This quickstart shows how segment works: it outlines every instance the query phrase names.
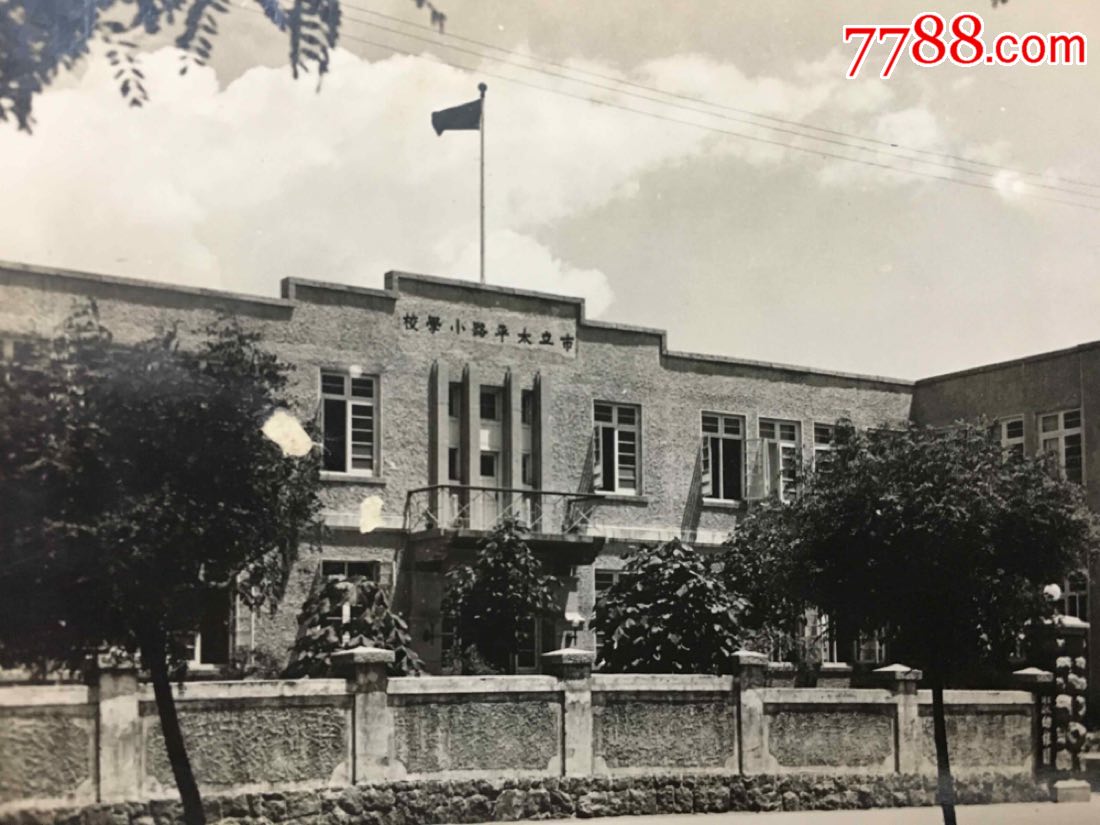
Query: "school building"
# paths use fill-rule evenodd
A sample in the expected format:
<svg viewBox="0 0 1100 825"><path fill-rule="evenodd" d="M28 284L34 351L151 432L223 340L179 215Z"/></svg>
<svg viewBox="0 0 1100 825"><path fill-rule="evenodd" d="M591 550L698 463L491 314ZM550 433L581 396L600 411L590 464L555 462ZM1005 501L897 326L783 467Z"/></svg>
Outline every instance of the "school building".
<svg viewBox="0 0 1100 825"><path fill-rule="evenodd" d="M197 670L260 655L283 661L297 631L297 614L308 593L322 577L370 574L389 588L430 671L440 669L449 631L439 612L447 569L471 558L480 540L504 515L516 515L531 527L531 543L561 582L558 614L534 624L516 663L520 672L538 669L540 652L570 643L593 648L599 643L588 626L598 593L613 582L628 550L638 543L678 537L698 546L717 547L755 500L790 496L799 468L830 449L834 422L845 417L861 428L897 426L907 420L934 425L984 416L995 421L1007 448L1057 453L1066 476L1086 486L1091 506L1100 512L1100 445L1100 342L916 382L672 351L662 331L589 320L579 299L405 273L387 273L383 290L288 278L275 299L14 264L0 264L0 333L6 358L16 357L25 338L51 336L79 298L95 298L104 324L121 344L138 342L169 322L179 322L186 342L224 311L264 334L265 345L295 367L289 389L297 416L321 421L326 537L321 555L303 553L280 610L273 615L230 603L214 605L193 644ZM1065 584L1065 611L1086 620L1100 606L1099 570L1082 571ZM884 656L875 640L832 640L825 655L845 661ZM361 526L361 506L366 499L381 501L381 517ZM1100 659L1091 657L1092 684L1098 684Z"/></svg>

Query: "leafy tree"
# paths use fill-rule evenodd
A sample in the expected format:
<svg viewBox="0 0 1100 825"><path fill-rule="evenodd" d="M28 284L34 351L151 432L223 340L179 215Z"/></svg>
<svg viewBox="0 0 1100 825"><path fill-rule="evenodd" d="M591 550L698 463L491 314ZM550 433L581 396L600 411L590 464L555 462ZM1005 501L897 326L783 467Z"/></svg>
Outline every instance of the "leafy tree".
<svg viewBox="0 0 1100 825"><path fill-rule="evenodd" d="M741 631L740 617L746 606L746 601L729 590L719 573L719 569L690 547L675 539L657 546L643 546L631 554L619 579L603 596L597 605L593 628L606 637L598 667L614 672L671 673L706 673L719 674L732 672L733 655L738 648Z"/></svg>
<svg viewBox="0 0 1100 825"><path fill-rule="evenodd" d="M830 462L808 479L801 493L781 517L791 535L789 568L793 596L823 608L832 619L864 632L886 628L894 657L924 671L933 691L934 732L945 823L954 823L953 791L944 717L943 687L978 664L1006 663L1026 625L1042 620L1051 611L1042 587L1081 565L1097 529L1077 485L1063 481L1048 461L1007 455L985 427L965 425L941 432L912 426L902 430L858 432L842 421Z"/></svg>
<svg viewBox="0 0 1100 825"><path fill-rule="evenodd" d="M482 543L473 563L452 568L447 574L447 591L442 609L455 626L455 647L465 667L479 660L497 672L514 673L514 660L524 634L529 632L532 621L553 609L557 584L553 577L544 573L542 563L526 543L527 528L515 518L505 518Z"/></svg>
<svg viewBox="0 0 1100 825"><path fill-rule="evenodd" d="M279 600L300 546L319 513L319 463L307 437L303 457L289 458L260 431L267 417L282 405L287 367L260 347L260 338L227 321L214 324L194 351L184 350L175 329L133 347L116 346L99 320L94 302L77 309L52 343L9 366L0 384L0 496L6 503L0 531L0 664L79 669L88 653L109 647L139 656L151 677L166 747L188 823L202 825L204 815L173 702L170 678L186 659L185 645L211 599L236 593L252 606Z"/></svg>
<svg viewBox="0 0 1100 825"><path fill-rule="evenodd" d="M291 678L328 676L332 671L331 656L338 651L363 646L381 647L395 651L395 660L389 668L390 676L420 675L423 665L412 647L407 623L391 609L388 597L379 584L367 577L358 576L351 578L324 578L316 585L304 604L299 617L299 633L293 647L286 675ZM345 610L347 621L342 621Z"/></svg>
<svg viewBox="0 0 1100 825"><path fill-rule="evenodd" d="M749 648L767 652L777 648L791 648L797 665L808 667L814 665L812 652L802 643L807 606L803 598L791 590L789 583L794 573L794 562L791 550L794 538L787 505L770 500L761 503L737 524L736 530L724 544L726 550L721 554L717 572L730 592L737 594L747 601L740 619L743 643Z"/></svg>
<svg viewBox="0 0 1100 825"><path fill-rule="evenodd" d="M120 93L130 106L141 106L148 98L135 39L170 27L179 30L174 44L183 51L181 74L192 64L203 64L210 58L222 15L230 11L230 0L23 0L0 0L0 122L14 117L22 130L31 129L33 100L56 78L60 69L71 69L89 53L89 45L97 39L109 47L106 56L116 71ZM288 40L290 68L295 78L314 67L320 79L329 69L330 53L337 43L341 21L340 0L253 0L255 7ZM413 0L419 9L427 9L432 23L442 32L446 16L428 0Z"/></svg>

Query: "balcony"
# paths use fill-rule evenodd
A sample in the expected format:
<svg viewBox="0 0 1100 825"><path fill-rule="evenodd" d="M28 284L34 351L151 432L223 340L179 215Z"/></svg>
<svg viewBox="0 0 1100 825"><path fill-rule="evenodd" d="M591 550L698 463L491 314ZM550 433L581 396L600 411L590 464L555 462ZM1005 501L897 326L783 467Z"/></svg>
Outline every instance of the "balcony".
<svg viewBox="0 0 1100 825"><path fill-rule="evenodd" d="M434 485L408 492L404 517L404 528L411 534L439 530L490 531L507 518L519 520L533 535L583 535L588 532L593 509L600 496L589 493L572 493L461 485Z"/></svg>
<svg viewBox="0 0 1100 825"><path fill-rule="evenodd" d="M592 529L592 514L599 496L591 493L573 493L451 484L431 486L410 491L407 495L403 527L423 549L422 557L449 556L451 548L468 548L476 546L487 534L507 518L514 518L529 530L528 542L534 549L573 550L568 560L577 563L591 557L603 545L603 538Z"/></svg>

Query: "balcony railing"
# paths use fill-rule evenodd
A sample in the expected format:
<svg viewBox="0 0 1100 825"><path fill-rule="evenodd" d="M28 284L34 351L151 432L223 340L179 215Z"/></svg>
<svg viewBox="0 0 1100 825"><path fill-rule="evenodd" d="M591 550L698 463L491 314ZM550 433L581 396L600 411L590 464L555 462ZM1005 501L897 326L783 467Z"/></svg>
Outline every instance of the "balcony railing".
<svg viewBox="0 0 1100 825"><path fill-rule="evenodd" d="M404 528L411 533L437 529L452 530L457 529L490 530L507 518L515 518L535 534L588 534L593 509L600 496L593 494L471 486L454 484L431 486L410 491L407 496L404 518Z"/></svg>

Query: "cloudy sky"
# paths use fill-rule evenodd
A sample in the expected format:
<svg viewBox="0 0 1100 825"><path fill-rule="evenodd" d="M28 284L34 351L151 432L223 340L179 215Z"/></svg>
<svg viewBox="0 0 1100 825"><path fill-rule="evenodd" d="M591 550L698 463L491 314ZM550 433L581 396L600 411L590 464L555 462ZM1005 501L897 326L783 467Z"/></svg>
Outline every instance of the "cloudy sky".
<svg viewBox="0 0 1100 825"><path fill-rule="evenodd" d="M1100 38L1100 5L1066 0L1015 0L1003 6L876 0L840 3L599 0L433 0L448 16L445 38L432 33L413 0L347 0L341 47L319 94L314 79L294 82L286 66L284 38L241 0L223 19L212 65L181 77L169 37L144 43L143 62L152 99L143 110L125 109L105 61L93 58L39 99L33 136L0 127L0 258L273 296L285 275L378 287L389 268L468 278L477 277L477 134L433 134L429 112L475 98L477 82L486 81L488 273L490 282L585 296L593 317L668 329L672 348L913 378L1100 338L1100 59L1084 67L917 67L904 57L889 81L876 75L886 47L877 47L858 80L844 79L855 46L840 43L844 23L903 24L922 11L979 11L989 33L1078 31Z"/></svg>

